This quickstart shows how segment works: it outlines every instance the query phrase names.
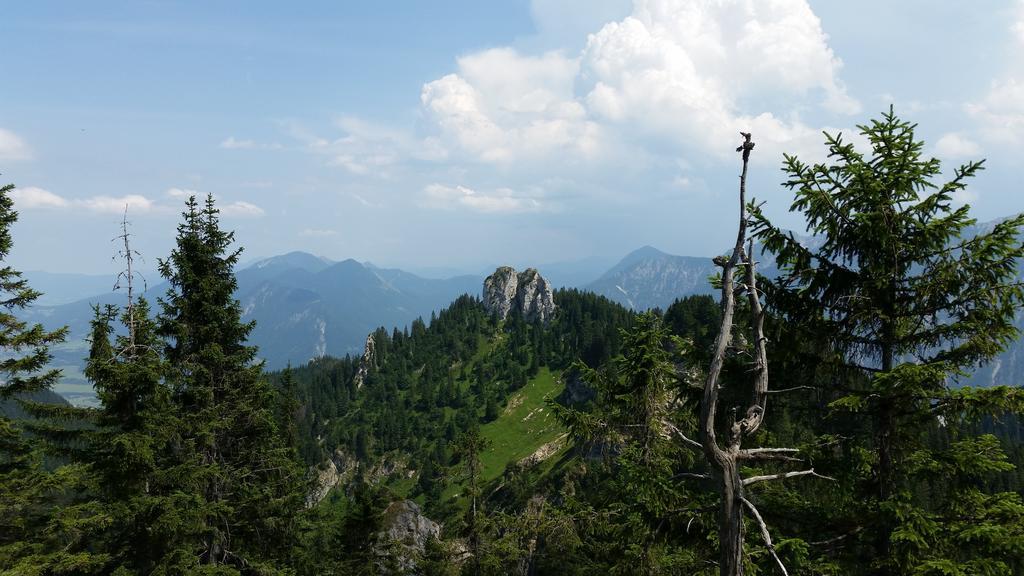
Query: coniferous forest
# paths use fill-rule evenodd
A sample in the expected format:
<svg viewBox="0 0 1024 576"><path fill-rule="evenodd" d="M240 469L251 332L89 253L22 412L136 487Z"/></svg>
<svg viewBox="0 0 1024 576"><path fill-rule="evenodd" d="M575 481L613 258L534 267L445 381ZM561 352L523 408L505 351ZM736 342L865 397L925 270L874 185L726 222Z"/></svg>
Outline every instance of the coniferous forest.
<svg viewBox="0 0 1024 576"><path fill-rule="evenodd" d="M46 393L63 375L50 365L51 352L67 335L21 319L40 294L10 265L0 269L2 399L13 408L0 417L0 573L26 575L326 574L519 575L691 574L696 575L1024 575L1024 387L966 387L965 378L1016 341L1024 291L1018 272L1024 252L1024 216L1010 217L976 233L970 207L952 201L985 166L978 160L953 169L930 157L914 126L890 110L860 126L857 139L827 133L821 163L785 155L781 190L809 236L798 236L773 223L746 180L758 133L738 139L739 188L723 195L722 210L736 211L736 244L713 260L719 273L707 279L715 293L679 298L667 308L636 312L586 290L556 289L551 315L517 307L498 314L484 296L464 295L436 314L401 327L383 326L368 335L364 352L269 371L248 338L255 324L243 320L235 274L242 252L212 195L185 201L171 253L158 261L167 290L151 302L134 282L132 234L123 228L122 304L94 306L85 373L99 400L94 408L49 401ZM9 184L0 190L0 260L19 242L11 230L18 217ZM769 278L758 270L769 257L780 271Z"/></svg>

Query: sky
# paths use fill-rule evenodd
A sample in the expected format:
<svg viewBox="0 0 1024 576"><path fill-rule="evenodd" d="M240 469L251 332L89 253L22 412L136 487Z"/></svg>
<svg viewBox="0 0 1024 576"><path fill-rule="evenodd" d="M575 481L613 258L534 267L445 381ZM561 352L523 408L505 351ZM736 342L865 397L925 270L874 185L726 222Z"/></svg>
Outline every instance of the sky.
<svg viewBox="0 0 1024 576"><path fill-rule="evenodd" d="M16 227L9 263L19 269L106 274L117 270L115 237L126 206L136 248L151 268L170 252L185 196L213 194L247 259L303 250L337 260L351 258L384 266L478 272L503 263L523 266L597 258L613 261L644 244L681 255L711 255L723 251L735 236L739 130L752 132L755 143L748 189L777 223L800 229L780 169L783 152L814 161L824 158L823 131L840 132L858 142L855 128L893 106L901 117L919 124L918 134L947 170L970 159L987 158L986 169L959 198L982 222L1024 210L1021 146L1024 142L1024 0L860 0L612 0L296 2L214 1L59 2L42 0L7 4L0 22L0 181L15 183Z"/></svg>

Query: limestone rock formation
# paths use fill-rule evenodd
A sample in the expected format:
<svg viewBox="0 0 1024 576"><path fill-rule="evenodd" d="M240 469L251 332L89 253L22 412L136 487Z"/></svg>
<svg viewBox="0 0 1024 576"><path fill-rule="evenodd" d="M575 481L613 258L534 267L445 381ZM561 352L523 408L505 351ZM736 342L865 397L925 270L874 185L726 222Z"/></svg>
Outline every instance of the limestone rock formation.
<svg viewBox="0 0 1024 576"><path fill-rule="evenodd" d="M371 366L375 366L375 341L372 333L367 336L364 348L364 352L360 361L358 370L354 380L357 389L361 388L363 384Z"/></svg>
<svg viewBox="0 0 1024 576"><path fill-rule="evenodd" d="M486 310L504 320L515 309L528 321L538 319L543 322L548 322L554 315L555 307L551 285L536 269L530 268L518 274L512 267L502 266L484 280L483 301Z"/></svg>
<svg viewBox="0 0 1024 576"><path fill-rule="evenodd" d="M340 481L338 470L333 460L328 459L324 468L320 469L314 466L311 471L317 475L311 491L306 497L306 504L307 508L311 508L324 499L327 495Z"/></svg>
<svg viewBox="0 0 1024 576"><path fill-rule="evenodd" d="M415 559L423 556L428 538L440 538L441 526L437 523L423 515L418 505L409 499L391 503L383 514L381 535L380 541L385 545L402 574L415 573Z"/></svg>

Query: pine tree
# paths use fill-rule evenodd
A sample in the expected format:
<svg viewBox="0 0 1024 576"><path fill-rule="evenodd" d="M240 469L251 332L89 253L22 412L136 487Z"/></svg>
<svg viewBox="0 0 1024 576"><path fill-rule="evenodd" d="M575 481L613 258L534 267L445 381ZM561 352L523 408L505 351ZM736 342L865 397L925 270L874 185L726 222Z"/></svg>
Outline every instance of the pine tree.
<svg viewBox="0 0 1024 576"><path fill-rule="evenodd" d="M941 173L940 161L923 157L924 143L915 138L915 125L901 120L891 111L859 129L871 148L863 153L838 136L826 135L829 157L825 163L809 165L790 155L784 158L785 185L797 194L790 210L802 213L816 241L811 248L770 223L758 207L752 207L754 233L776 257L785 274L769 291L771 306L793 326L800 326L810 338L826 340L843 361L836 368L836 410L862 414L870 426L860 428L857 449L867 450L867 471L850 506L859 506L853 519L864 547L854 554L871 557L874 574L1020 574L1024 542L1024 508L1018 495L986 493L979 488L981 477L1009 467L992 436L956 437L944 448L928 443L927 432L945 427L954 433L960 423L986 413L1024 409L1024 393L1018 388L958 389L957 379L973 366L991 359L1018 335L1012 320L1024 297L1016 273L1024 248L1019 237L1024 215L1010 218L972 236L968 206L953 208L953 198L984 166L975 161L955 169L952 179L940 185L933 182ZM928 495L921 488L931 482L938 487Z"/></svg>
<svg viewBox="0 0 1024 576"><path fill-rule="evenodd" d="M26 434L22 425L0 413L0 570L29 570L54 558L71 563L75 561L61 550L71 536L51 522L53 507L50 499L66 485L65 476L49 473L42 469L41 455L36 444ZM49 331L39 324L31 325L17 318L17 314L32 304L41 294L30 287L19 271L5 264L13 244L11 228L18 218L10 195L14 185L0 186L0 311L0 347L4 352L0 360L0 402L8 402L26 398L32 393L50 389L60 376L60 371L46 367L51 359L49 347L65 340L66 329Z"/></svg>
<svg viewBox="0 0 1024 576"><path fill-rule="evenodd" d="M283 558L295 541L296 516L303 507L302 470L294 458L294 451L283 443L275 420L274 391L262 374L262 364L256 360L256 348L245 343L254 323L242 323L240 303L233 296L236 286L234 271L241 249L230 250L234 233L222 231L213 198L209 195L201 210L194 196L188 200L172 255L159 263L161 274L170 285L158 320L159 332L166 340L164 353L168 366L167 377L176 409L181 419L174 478L191 501L180 544L172 556L181 568L194 565L227 566L246 573L270 560Z"/></svg>
<svg viewBox="0 0 1024 576"><path fill-rule="evenodd" d="M672 440L673 421L693 425L693 418L680 409L680 379L675 364L689 347L687 343L671 335L657 314L649 312L637 316L634 328L622 332L623 352L598 371L578 364L582 377L596 392L592 411L583 411L549 402L556 415L566 426L582 454L602 454L603 463L587 463L588 473L597 483L597 489L574 515L588 519L576 529L590 537L584 544L589 556L613 565L609 573L621 574L693 573L699 564L694 554L681 545L680 538L696 507L694 498L677 479L697 475L689 471L696 463L691 452L680 447Z"/></svg>

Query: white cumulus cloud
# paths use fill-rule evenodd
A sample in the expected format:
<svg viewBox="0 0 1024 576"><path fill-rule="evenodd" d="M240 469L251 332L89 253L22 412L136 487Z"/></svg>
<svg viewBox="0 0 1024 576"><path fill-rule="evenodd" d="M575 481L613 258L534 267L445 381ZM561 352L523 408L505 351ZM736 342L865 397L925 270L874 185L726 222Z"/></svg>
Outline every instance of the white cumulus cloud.
<svg viewBox="0 0 1024 576"><path fill-rule="evenodd" d="M127 209L131 213L146 213L159 209L158 205L148 198L140 195L132 194L121 196L100 195L77 199L69 199L45 189L33 186L21 188L15 188L11 194L17 208L32 209L81 209L98 213L122 213Z"/></svg>
<svg viewBox="0 0 1024 576"><path fill-rule="evenodd" d="M510 48L497 48L462 57L458 61L458 71L426 84L421 91L421 102L428 116L440 130L444 142L480 161L495 163L508 163L516 160L545 158L554 153L580 158L594 157L600 150L602 137L600 125L588 118L584 104L574 96L574 84L579 72L579 61L556 52L550 52L537 57L522 55Z"/></svg>
<svg viewBox="0 0 1024 576"><path fill-rule="evenodd" d="M762 148L786 146L811 138L818 139L817 132L786 114L757 109L758 95L801 96L813 92L821 94L821 106L834 112L855 113L861 108L846 92L837 74L842 65L829 46L819 20L803 0L760 2L743 0L637 0L633 14L619 22L610 23L590 37L583 56L583 75L590 85L586 98L590 110L611 122L640 127L645 131L727 151L723 143L732 141L739 130L754 132Z"/></svg>
<svg viewBox="0 0 1024 576"><path fill-rule="evenodd" d="M985 139L996 143L1018 145L1024 142L1024 57L1020 57L1024 52L1024 0L1017 0L1014 22L1010 24L1012 52L1016 57L1008 60L1003 74L991 82L988 90L981 98L965 105L967 115L977 122L980 136Z"/></svg>
<svg viewBox="0 0 1024 576"><path fill-rule="evenodd" d="M797 150L820 146L820 128L805 126L795 111L808 101L829 112L845 115L860 112L860 103L848 94L839 74L843 64L830 47L820 21L805 0L635 0L631 15L607 24L588 36L584 50L574 58L555 51L536 56L524 55L511 48L495 48L458 58L456 71L424 85L421 94L422 107L446 145L482 162L505 163L557 157L561 163L602 161L611 147L655 135L659 140L700 150L720 149L725 153L740 130L755 132L762 151ZM796 102L791 110L761 109L759 100Z"/></svg>
<svg viewBox="0 0 1024 576"><path fill-rule="evenodd" d="M76 201L75 203L91 211L103 213L122 213L127 209L129 213L145 213L154 210L156 207L155 203L150 199L140 195L132 194L118 197L103 195L96 196Z"/></svg>
<svg viewBox="0 0 1024 576"><path fill-rule="evenodd" d="M966 109L970 117L976 120L984 137L995 142L1015 144L1024 141L1024 82L1024 78L1009 77L992 82L987 94L979 101L967 104Z"/></svg>
<svg viewBox="0 0 1024 576"><path fill-rule="evenodd" d="M29 160L32 156L31 151L23 139L12 131L0 128L0 160L9 161L14 161Z"/></svg>
<svg viewBox="0 0 1024 576"><path fill-rule="evenodd" d="M191 189L185 189L173 187L167 190L166 193L169 196L173 198L187 198L193 196L200 198L206 195L198 191Z"/></svg>

